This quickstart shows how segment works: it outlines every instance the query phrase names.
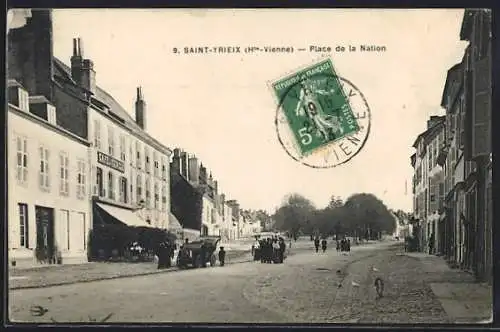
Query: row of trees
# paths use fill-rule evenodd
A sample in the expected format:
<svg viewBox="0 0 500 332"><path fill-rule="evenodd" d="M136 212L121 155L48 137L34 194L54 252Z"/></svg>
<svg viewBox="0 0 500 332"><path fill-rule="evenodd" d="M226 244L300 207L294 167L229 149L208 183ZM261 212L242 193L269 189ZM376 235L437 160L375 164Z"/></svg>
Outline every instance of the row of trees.
<svg viewBox="0 0 500 332"><path fill-rule="evenodd" d="M275 223L274 227L279 230L288 232L293 236L297 236L301 234L312 235L330 236L335 235L341 236L345 235L367 239L375 239L379 238L381 234L386 234L393 233L399 218L395 218L395 215L386 207L382 201L372 194L362 193L352 195L345 202L339 197L333 195L327 207L319 209L314 206L311 201L299 194L292 194L287 196L280 207L273 216Z"/></svg>

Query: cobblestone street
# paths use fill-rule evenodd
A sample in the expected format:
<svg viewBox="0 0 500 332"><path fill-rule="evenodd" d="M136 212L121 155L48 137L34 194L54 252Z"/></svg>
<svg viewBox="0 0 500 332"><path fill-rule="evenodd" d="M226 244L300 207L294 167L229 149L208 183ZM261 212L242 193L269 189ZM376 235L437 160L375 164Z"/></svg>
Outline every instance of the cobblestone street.
<svg viewBox="0 0 500 332"><path fill-rule="evenodd" d="M389 242L354 247L350 255L342 255L330 249L327 253L315 253L311 250L304 250L289 257L283 265L265 264L254 262L235 264L222 268L211 268L181 271L177 272L36 289L12 290L10 294L10 318L16 321L43 322L77 322L97 320L112 313L109 322L153 322L306 323L450 323L450 315L445 311L430 286L440 282L438 274L429 272L418 258L408 256L401 253L401 247ZM375 277L381 277L385 283L384 297L377 300L373 282ZM34 317L30 311L34 305L49 309L42 317ZM448 275L440 273L448 280Z"/></svg>

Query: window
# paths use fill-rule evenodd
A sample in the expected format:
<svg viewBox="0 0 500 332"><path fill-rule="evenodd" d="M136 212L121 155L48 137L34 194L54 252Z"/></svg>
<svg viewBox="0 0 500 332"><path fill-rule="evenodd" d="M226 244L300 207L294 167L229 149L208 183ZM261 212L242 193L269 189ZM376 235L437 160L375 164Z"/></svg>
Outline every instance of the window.
<svg viewBox="0 0 500 332"><path fill-rule="evenodd" d="M16 173L16 179L21 183L27 182L28 178L28 164L27 139L24 137L16 137L17 154Z"/></svg>
<svg viewBox="0 0 500 332"><path fill-rule="evenodd" d="M133 140L130 140L129 148L130 164L131 165L133 165L133 158L134 154L133 152L134 144Z"/></svg>
<svg viewBox="0 0 500 332"><path fill-rule="evenodd" d="M162 179L164 179L165 181L166 177L166 160L163 156L162 159Z"/></svg>
<svg viewBox="0 0 500 332"><path fill-rule="evenodd" d="M162 187L162 211L165 212L166 210L166 187L164 184Z"/></svg>
<svg viewBox="0 0 500 332"><path fill-rule="evenodd" d="M127 203L127 179L124 177L120 177L119 197L119 201L123 203Z"/></svg>
<svg viewBox="0 0 500 332"><path fill-rule="evenodd" d="M77 160L77 168L78 172L77 177L77 198L82 199L84 199L86 194L86 164L84 160Z"/></svg>
<svg viewBox="0 0 500 332"><path fill-rule="evenodd" d="M139 169L141 169L141 162L142 164L141 155L141 149L140 144L137 140L136 145L136 167Z"/></svg>
<svg viewBox="0 0 500 332"><path fill-rule="evenodd" d="M19 203L18 206L20 225L20 246L25 248L29 248L29 234L28 217L28 213L27 204L21 203Z"/></svg>
<svg viewBox="0 0 500 332"><path fill-rule="evenodd" d="M69 166L69 160L68 156L65 152L61 152L60 155L60 194L65 196L69 195L69 180L68 176Z"/></svg>
<svg viewBox="0 0 500 332"><path fill-rule="evenodd" d="M141 174L138 174L137 177L137 181L136 185L137 189L137 203L139 203L142 199L142 179Z"/></svg>
<svg viewBox="0 0 500 332"><path fill-rule="evenodd" d="M19 105L19 109L21 109L23 111L29 112L29 95L27 91L23 89L19 88L18 87Z"/></svg>
<svg viewBox="0 0 500 332"><path fill-rule="evenodd" d="M44 190L50 190L49 173L49 150L42 146L39 148L40 158L40 164L39 183L40 187Z"/></svg>
<svg viewBox="0 0 500 332"><path fill-rule="evenodd" d="M57 124L56 117L56 111L55 107L49 104L47 104L47 121L52 124Z"/></svg>
<svg viewBox="0 0 500 332"><path fill-rule="evenodd" d="M108 195L109 199L115 200L114 199L114 177L112 172L109 172L108 175Z"/></svg>
<svg viewBox="0 0 500 332"><path fill-rule="evenodd" d="M148 174L150 171L150 161L149 150L146 145L144 148L145 162L145 169Z"/></svg>
<svg viewBox="0 0 500 332"><path fill-rule="evenodd" d="M150 194L150 179L148 178L146 178L145 190L146 196L146 207L149 209L151 207Z"/></svg>
<svg viewBox="0 0 500 332"><path fill-rule="evenodd" d="M153 151L154 170L154 175L156 178L159 174L159 165L158 156L156 151Z"/></svg>
<svg viewBox="0 0 500 332"><path fill-rule="evenodd" d="M98 195L101 197L105 197L105 193L103 183L103 172L101 168L97 167L96 174L96 182L98 191Z"/></svg>
<svg viewBox="0 0 500 332"><path fill-rule="evenodd" d="M108 153L110 156L114 156L115 149L114 132L113 128L110 124L108 127Z"/></svg>
<svg viewBox="0 0 500 332"><path fill-rule="evenodd" d="M69 214L69 210L60 210L58 223L59 225L59 236L60 240L59 247L62 250L66 251L70 249L70 231Z"/></svg>
<svg viewBox="0 0 500 332"><path fill-rule="evenodd" d="M120 156L121 160L125 161L126 159L126 139L124 135L120 135Z"/></svg>
<svg viewBox="0 0 500 332"><path fill-rule="evenodd" d="M97 120L94 120L94 144L97 149L100 149L101 147L101 126L99 120L95 119Z"/></svg>
<svg viewBox="0 0 500 332"><path fill-rule="evenodd" d="M155 210L159 209L160 205L159 204L159 187L157 183L155 183L154 186L154 206Z"/></svg>

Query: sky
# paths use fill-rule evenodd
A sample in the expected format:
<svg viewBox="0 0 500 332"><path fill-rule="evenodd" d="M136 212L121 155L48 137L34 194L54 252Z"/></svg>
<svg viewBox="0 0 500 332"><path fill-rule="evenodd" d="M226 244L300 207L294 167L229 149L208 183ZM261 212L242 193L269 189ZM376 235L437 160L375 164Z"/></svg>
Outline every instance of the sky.
<svg viewBox="0 0 500 332"><path fill-rule="evenodd" d="M69 65L72 52L72 39L78 37L82 40L84 57L94 61L97 84L111 94L133 116L136 87L141 86L147 105L147 132L170 148L180 147L198 157L218 181L220 190L230 199L237 199L243 208L273 211L288 193L300 193L320 208L327 205L332 194L346 199L352 194L364 192L373 193L390 208L412 211L411 180L413 172L410 162L415 137L424 130L429 116L445 114L440 105L447 70L461 60L466 44L458 38L464 10L448 9L381 10L330 9L313 10L275 9L264 10L142 9L54 10L54 55ZM371 132L363 149L345 165L329 169L316 169L305 166L290 158L278 141L274 121L277 102L267 84L323 57L330 56L339 75L354 83L363 93L371 109ZM312 45L336 47L361 44L386 46L386 52L312 52L240 54L175 54L173 48L208 46L266 46L308 48Z"/></svg>

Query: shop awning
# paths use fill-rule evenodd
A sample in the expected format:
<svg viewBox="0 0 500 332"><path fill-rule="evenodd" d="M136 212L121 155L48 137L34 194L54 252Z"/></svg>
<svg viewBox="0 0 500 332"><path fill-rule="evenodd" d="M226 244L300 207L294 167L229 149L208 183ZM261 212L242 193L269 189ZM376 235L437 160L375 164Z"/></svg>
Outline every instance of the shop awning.
<svg viewBox="0 0 500 332"><path fill-rule="evenodd" d="M120 221L128 226L137 227L144 227L155 228L143 220L132 211L127 209L113 206L99 203L96 203L98 207L105 211L113 217Z"/></svg>

